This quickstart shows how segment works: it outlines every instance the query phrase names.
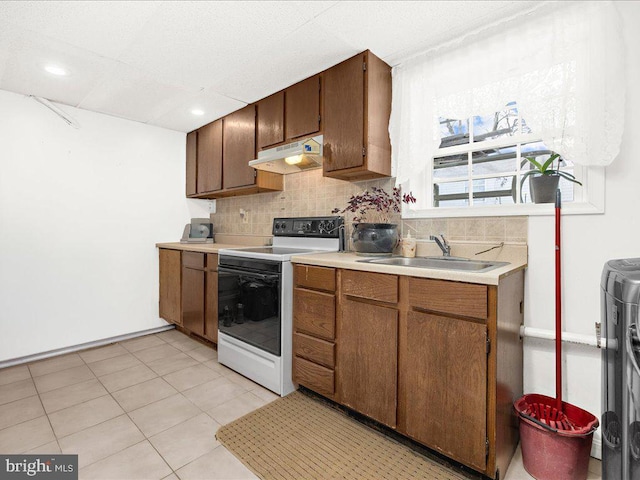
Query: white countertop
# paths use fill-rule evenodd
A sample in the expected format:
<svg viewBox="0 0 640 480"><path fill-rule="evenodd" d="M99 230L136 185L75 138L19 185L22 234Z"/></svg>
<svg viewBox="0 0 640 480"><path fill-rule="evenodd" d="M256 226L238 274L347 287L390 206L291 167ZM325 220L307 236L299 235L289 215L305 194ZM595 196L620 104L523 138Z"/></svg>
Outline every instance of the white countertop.
<svg viewBox="0 0 640 480"><path fill-rule="evenodd" d="M489 260L510 262L506 265L486 272L475 272L445 269L437 269L390 265L357 262L368 257L350 252L335 252L295 255L290 259L294 263L364 271L417 277L439 279L489 285L498 285L500 279L527 267L527 245L506 245L479 255L475 253L494 246L497 244L471 243L459 244L451 243L452 249L451 255L479 260ZM434 250L429 244L419 245L418 250L418 256L439 256L439 250Z"/></svg>
<svg viewBox="0 0 640 480"><path fill-rule="evenodd" d="M162 248L176 250L189 251L203 253L218 253L219 249L245 247L248 245L216 243L190 243L171 242L167 243L157 243L156 248Z"/></svg>
<svg viewBox="0 0 640 480"><path fill-rule="evenodd" d="M271 236L243 235L238 235L216 234L215 237L216 243L190 243L172 242L156 243L156 247L159 248L206 253L218 253L219 249L234 248L239 248L253 246L261 246L271 244Z"/></svg>

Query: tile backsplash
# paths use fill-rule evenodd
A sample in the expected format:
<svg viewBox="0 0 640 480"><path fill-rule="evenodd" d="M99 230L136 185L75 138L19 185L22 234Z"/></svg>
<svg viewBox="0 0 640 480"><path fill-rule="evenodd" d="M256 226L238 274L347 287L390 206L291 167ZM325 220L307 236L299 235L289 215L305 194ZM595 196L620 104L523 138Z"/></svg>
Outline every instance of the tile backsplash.
<svg viewBox="0 0 640 480"><path fill-rule="evenodd" d="M273 217L328 216L335 207L344 208L351 196L359 193L373 186L379 186L390 192L394 185L394 178L388 178L356 182L349 182L323 177L320 169L285 176L284 191L218 199L216 203L216 213L210 216L217 234L271 235ZM399 214L397 220L401 225L403 236L408 232L418 239L428 239L430 235L443 233L450 241L504 241L518 243L527 243L527 217L486 217L415 219L401 221ZM350 223L351 216L345 216L346 222Z"/></svg>

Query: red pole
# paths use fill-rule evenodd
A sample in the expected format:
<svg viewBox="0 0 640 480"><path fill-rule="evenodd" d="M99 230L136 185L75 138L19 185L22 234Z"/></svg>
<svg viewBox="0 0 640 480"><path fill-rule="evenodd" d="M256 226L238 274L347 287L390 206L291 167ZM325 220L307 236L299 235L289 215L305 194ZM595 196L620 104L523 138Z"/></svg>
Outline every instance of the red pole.
<svg viewBox="0 0 640 480"><path fill-rule="evenodd" d="M558 412L562 412L562 332L561 319L562 315L561 308L561 219L561 192L558 188L556 192L555 213L555 262L556 284L556 330L555 334L556 342L556 406Z"/></svg>

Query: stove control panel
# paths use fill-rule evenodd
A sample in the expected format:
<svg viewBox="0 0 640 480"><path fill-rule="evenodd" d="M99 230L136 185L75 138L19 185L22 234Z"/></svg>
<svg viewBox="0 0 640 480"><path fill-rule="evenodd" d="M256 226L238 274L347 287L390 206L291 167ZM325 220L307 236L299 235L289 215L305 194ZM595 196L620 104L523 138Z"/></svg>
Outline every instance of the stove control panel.
<svg viewBox="0 0 640 480"><path fill-rule="evenodd" d="M343 217L337 216L329 217L306 217L284 218L275 218L273 222L273 228L272 232L274 236L294 236L309 237L338 238L341 236L340 232L344 222Z"/></svg>

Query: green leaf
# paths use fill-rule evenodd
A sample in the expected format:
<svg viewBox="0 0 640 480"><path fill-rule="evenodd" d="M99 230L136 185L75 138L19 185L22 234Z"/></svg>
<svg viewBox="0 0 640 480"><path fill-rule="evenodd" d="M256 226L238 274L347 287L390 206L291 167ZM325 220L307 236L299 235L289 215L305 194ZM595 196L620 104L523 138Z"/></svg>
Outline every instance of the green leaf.
<svg viewBox="0 0 640 480"><path fill-rule="evenodd" d="M523 185L526 179L531 175L538 173L540 173L535 170L529 170L522 175L520 185L520 199L521 203L525 203L522 197L522 191Z"/></svg>
<svg viewBox="0 0 640 480"><path fill-rule="evenodd" d="M582 183L574 178L576 177L575 176L567 172L563 171L558 171L557 174L562 177L571 182L576 183L582 186Z"/></svg>
<svg viewBox="0 0 640 480"><path fill-rule="evenodd" d="M525 159L535 166L537 171L542 172L542 165L537 161L536 161L534 157L525 157Z"/></svg>
<svg viewBox="0 0 640 480"><path fill-rule="evenodd" d="M554 160L559 157L559 154L552 154L544 163L540 169L542 174L546 174L547 170ZM554 171L553 169L549 171Z"/></svg>

